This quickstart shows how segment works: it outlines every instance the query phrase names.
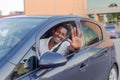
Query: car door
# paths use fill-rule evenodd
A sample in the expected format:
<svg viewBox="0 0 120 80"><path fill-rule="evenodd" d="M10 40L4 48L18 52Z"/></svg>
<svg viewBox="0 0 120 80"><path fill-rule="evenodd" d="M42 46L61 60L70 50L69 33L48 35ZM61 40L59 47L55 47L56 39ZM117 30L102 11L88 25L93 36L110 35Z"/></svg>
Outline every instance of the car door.
<svg viewBox="0 0 120 80"><path fill-rule="evenodd" d="M106 80L109 72L110 66L110 59L108 53L109 55L107 48L102 48L104 49L101 49L95 53L96 54L92 56L90 60L91 66L91 73L94 73L91 75L91 79L94 80L102 80L100 79L105 80ZM92 48L95 49L97 48Z"/></svg>
<svg viewBox="0 0 120 80"><path fill-rule="evenodd" d="M90 69L89 64L90 66L89 59L89 55L87 55L91 53L87 52L87 49L84 49L82 50L81 51L77 53L73 53L73 55L69 56L67 63L65 65L54 68L52 68L48 69L48 72L47 72L43 75L37 78L37 80L89 80L90 78Z"/></svg>
<svg viewBox="0 0 120 80"><path fill-rule="evenodd" d="M88 53L86 53L86 50L83 49L83 50L80 51L80 52L72 54L71 56L68 57L68 60L67 63L64 66L56 67L56 68L48 69L49 71L43 75L37 78L39 80L89 80L89 76L88 76L89 75L89 69L90 67L89 67L89 56ZM65 22L66 23L66 22L72 22L72 24L75 24L72 26L77 27L77 25L76 25L76 21L75 21L76 19L73 18L70 18L70 19L60 19L60 20L51 21L54 22L54 23L49 24L48 26L45 27L50 28L51 30L52 26L58 25L57 24L60 24ZM39 42L39 39L40 39L40 35L43 36L44 35L43 33L48 33L45 31L45 32L39 33L40 35L37 37L38 38L38 42ZM37 44L40 44L40 43L37 43ZM49 29L47 29L49 31ZM43 34L43 35L40 34ZM50 27L51 27L51 28ZM87 76L87 77L86 77Z"/></svg>
<svg viewBox="0 0 120 80"><path fill-rule="evenodd" d="M107 47L100 47L100 44L103 43L104 43L102 31L100 30L102 30L99 25L96 24L96 23L85 20L84 20L82 21L81 22L82 27L83 31L83 32L85 39L86 47L90 47L90 50L88 51L95 51L91 53L93 54L88 54L91 56L90 59L90 73L93 73L89 75L92 77L89 79L94 80L105 80L106 77L109 69L110 64L109 51Z"/></svg>
<svg viewBox="0 0 120 80"><path fill-rule="evenodd" d="M56 68L53 70L49 72L43 76L42 75L42 79L44 76L44 78L49 76L51 78L45 80L89 80L90 76L87 76L90 74L89 67L90 69L89 64L89 56L87 54L89 53L86 53L86 50L83 50L79 52L74 54L73 55L67 62L65 65L60 67Z"/></svg>

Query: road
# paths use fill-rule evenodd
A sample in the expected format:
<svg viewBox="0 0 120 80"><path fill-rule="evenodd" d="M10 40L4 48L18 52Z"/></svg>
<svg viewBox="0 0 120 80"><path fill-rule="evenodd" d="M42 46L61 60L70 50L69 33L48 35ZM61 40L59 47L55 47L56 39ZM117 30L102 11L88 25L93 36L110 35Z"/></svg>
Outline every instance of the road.
<svg viewBox="0 0 120 80"><path fill-rule="evenodd" d="M119 67L119 72L120 74L120 38L118 39L111 39L114 41L116 49L117 57L117 59ZM119 75L119 79L117 80L120 80L120 75Z"/></svg>

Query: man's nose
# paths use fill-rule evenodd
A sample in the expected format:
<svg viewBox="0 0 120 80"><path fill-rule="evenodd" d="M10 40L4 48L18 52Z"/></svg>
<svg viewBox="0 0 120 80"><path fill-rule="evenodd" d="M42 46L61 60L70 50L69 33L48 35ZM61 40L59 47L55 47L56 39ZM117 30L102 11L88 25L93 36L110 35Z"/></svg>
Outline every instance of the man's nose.
<svg viewBox="0 0 120 80"><path fill-rule="evenodd" d="M58 33L60 34L57 36L62 37L62 33Z"/></svg>

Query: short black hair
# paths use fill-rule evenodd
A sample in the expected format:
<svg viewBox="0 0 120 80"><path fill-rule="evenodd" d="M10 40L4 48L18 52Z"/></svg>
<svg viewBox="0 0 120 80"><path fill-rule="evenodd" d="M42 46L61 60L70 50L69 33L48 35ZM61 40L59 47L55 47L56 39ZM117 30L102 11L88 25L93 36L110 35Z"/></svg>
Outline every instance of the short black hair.
<svg viewBox="0 0 120 80"><path fill-rule="evenodd" d="M55 30L59 28L59 26L61 26L67 30L67 36L71 31L70 27L66 24L59 24L55 26Z"/></svg>

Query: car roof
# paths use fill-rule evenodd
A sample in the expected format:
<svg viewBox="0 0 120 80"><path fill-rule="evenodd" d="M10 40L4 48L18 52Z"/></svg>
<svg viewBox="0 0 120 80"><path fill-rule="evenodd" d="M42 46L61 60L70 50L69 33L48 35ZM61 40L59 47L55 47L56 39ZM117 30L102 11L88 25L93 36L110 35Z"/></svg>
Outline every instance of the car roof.
<svg viewBox="0 0 120 80"><path fill-rule="evenodd" d="M79 18L85 20L87 20L95 22L99 24L98 22L90 18L84 17L86 16L82 16L70 15L16 15L18 16L13 16L5 17L2 19L8 18L12 18L10 19L14 18L12 19L17 18L38 18L49 19L53 19L54 21L54 19L67 18Z"/></svg>
<svg viewBox="0 0 120 80"><path fill-rule="evenodd" d="M11 16L5 17L2 19L9 18L38 18L49 19L53 19L54 21L54 19L67 18L79 18L85 20L87 20L95 22L99 24L98 21L94 20L90 18L84 17L86 16L82 16L70 15L17 15L15 16Z"/></svg>
<svg viewBox="0 0 120 80"><path fill-rule="evenodd" d="M49 18L47 19L52 18L61 18L72 17L76 18L74 17L79 17L80 19L80 16L70 15L16 15L18 16L14 16L4 17L5 18ZM81 16L81 18L82 18L82 17Z"/></svg>

